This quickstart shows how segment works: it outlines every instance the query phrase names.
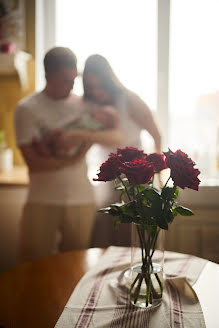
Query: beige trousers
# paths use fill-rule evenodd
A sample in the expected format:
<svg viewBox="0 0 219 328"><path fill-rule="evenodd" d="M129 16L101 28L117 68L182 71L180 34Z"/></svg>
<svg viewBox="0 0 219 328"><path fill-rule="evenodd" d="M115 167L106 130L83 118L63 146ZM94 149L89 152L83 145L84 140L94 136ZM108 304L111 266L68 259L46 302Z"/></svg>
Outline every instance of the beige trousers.
<svg viewBox="0 0 219 328"><path fill-rule="evenodd" d="M62 252L78 249L84 249L90 247L90 240L95 217L96 209L94 204L77 206L73 205L65 205L35 204L27 203L24 207L20 228L19 243L19 256L21 261L31 260L39 257L52 255L61 251Z"/></svg>

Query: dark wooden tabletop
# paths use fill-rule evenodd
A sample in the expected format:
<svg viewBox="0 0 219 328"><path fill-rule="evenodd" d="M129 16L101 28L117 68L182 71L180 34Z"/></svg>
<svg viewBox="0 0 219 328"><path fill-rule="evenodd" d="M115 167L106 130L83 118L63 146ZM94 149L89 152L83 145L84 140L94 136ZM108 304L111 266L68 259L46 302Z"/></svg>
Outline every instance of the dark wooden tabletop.
<svg viewBox="0 0 219 328"><path fill-rule="evenodd" d="M75 287L81 278L88 270L96 265L100 257L104 251L103 249L94 248L89 250L74 251L52 256L31 262L24 263L0 275L0 327L9 328L25 327L32 328L45 328L54 327L66 304Z"/></svg>

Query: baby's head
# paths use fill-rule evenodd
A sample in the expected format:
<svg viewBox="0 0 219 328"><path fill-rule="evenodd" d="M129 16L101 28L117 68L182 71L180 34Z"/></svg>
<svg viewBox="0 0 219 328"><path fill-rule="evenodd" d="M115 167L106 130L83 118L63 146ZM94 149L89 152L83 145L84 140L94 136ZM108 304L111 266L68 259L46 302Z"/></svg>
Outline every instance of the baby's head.
<svg viewBox="0 0 219 328"><path fill-rule="evenodd" d="M114 112L114 108L110 106L102 106L95 108L92 112L92 117L103 125L106 129L110 129L115 127L114 120L112 114L111 115L112 109Z"/></svg>

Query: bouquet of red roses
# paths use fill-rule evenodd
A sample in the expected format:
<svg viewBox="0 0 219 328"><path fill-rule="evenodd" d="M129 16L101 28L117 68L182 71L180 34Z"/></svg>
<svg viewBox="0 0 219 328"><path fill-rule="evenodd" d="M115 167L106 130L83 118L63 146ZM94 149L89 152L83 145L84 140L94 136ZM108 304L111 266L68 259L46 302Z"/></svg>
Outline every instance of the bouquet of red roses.
<svg viewBox="0 0 219 328"><path fill-rule="evenodd" d="M192 189L197 190L200 182L198 178L200 171L194 168L195 164L185 153L180 150L173 152L170 150L162 154L154 153L147 155L141 150L131 147L127 147L123 149L118 148L116 153L111 153L107 161L102 164L98 176L94 181L115 181L115 189L121 191L121 203L113 204L106 208L98 210L117 217L117 222L125 223L129 222L154 224L159 226L162 229L168 229L168 224L173 221L174 217L178 214L186 216L194 215L189 209L179 205L176 200L179 192L178 187L183 189L186 187ZM168 168L170 169L170 175L164 186L159 190L153 186L154 175ZM173 187L167 186L170 178L173 182ZM123 197L126 193L129 201L125 203Z"/></svg>
<svg viewBox="0 0 219 328"><path fill-rule="evenodd" d="M153 271L153 264L152 257L154 253L158 236L160 229L168 230L168 226L174 219L176 215L189 216L193 215L192 211L182 206L177 203L177 198L179 191L178 187L184 189L186 187L197 191L200 181L198 178L200 171L194 167L195 163L185 153L180 150L174 152L170 150L162 154L154 153L146 155L142 150L131 147L127 147L123 149L118 148L116 153L111 153L107 161L102 164L98 176L94 181L110 181L114 180L116 190L120 191L121 203L111 204L107 207L99 210L100 211L114 216L117 223L132 223L136 224L141 247L142 260L141 273L138 274L131 288L135 305L138 300L141 284L144 279L146 287L146 307L153 302L153 293L154 289L150 277L150 272ZM154 178L156 174L168 168L170 171L170 175L164 185L159 189L154 186ZM161 289L157 294L162 294L162 286L159 277L157 276L158 283ZM172 181L172 186L168 185L170 178ZM155 292L155 297L159 297ZM135 284L137 286L134 291Z"/></svg>

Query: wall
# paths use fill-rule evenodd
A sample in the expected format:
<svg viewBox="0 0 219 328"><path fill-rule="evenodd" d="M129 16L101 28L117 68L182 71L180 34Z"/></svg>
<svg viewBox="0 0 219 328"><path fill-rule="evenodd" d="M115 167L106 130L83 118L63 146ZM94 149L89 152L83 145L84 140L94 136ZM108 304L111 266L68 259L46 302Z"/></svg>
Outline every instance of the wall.
<svg viewBox="0 0 219 328"><path fill-rule="evenodd" d="M195 215L192 217L176 217L174 222L170 225L170 229L166 234L166 249L188 254L191 254L219 263L219 222L218 217L219 209L205 207L207 208L193 208Z"/></svg>
<svg viewBox="0 0 219 328"><path fill-rule="evenodd" d="M177 216L171 225L169 230L166 235L166 249L184 253L192 254L219 263L219 219L219 205L218 201L219 193L219 186L200 186L198 192L188 189L180 191L180 195L178 200L180 204L191 209L195 215L188 217Z"/></svg>
<svg viewBox="0 0 219 328"><path fill-rule="evenodd" d="M4 75L0 75L0 129L4 129L6 136L6 141L8 146L13 149L14 155L14 164L19 165L23 165L23 160L20 153L16 147L15 143L13 122L14 110L18 101L25 96L31 93L35 90L35 0L25 0L26 22L26 49L23 49L32 55L32 59L27 63L28 79L29 83L28 87L24 92L21 88L18 77L16 74L8 76Z"/></svg>
<svg viewBox="0 0 219 328"><path fill-rule="evenodd" d="M27 187L23 186L5 186L1 185L0 188L0 238L1 242L0 255L0 273L4 271L8 270L13 267L19 263L18 258L18 247L17 249L18 241L18 233L20 220L24 203L27 196Z"/></svg>
<svg viewBox="0 0 219 328"><path fill-rule="evenodd" d="M219 204L211 205L204 204L199 206L190 204L185 200L179 202L190 208L195 214L194 216L186 217L177 216L171 225L169 230L166 234L165 249L168 250L195 255L219 263L219 219ZM9 186L1 184L0 187L0 238L1 242L0 255L0 272L7 270L14 266L18 263L17 254L18 231L22 210L27 194L27 186L23 185L18 186L14 185ZM207 191L200 189L200 198Z"/></svg>

